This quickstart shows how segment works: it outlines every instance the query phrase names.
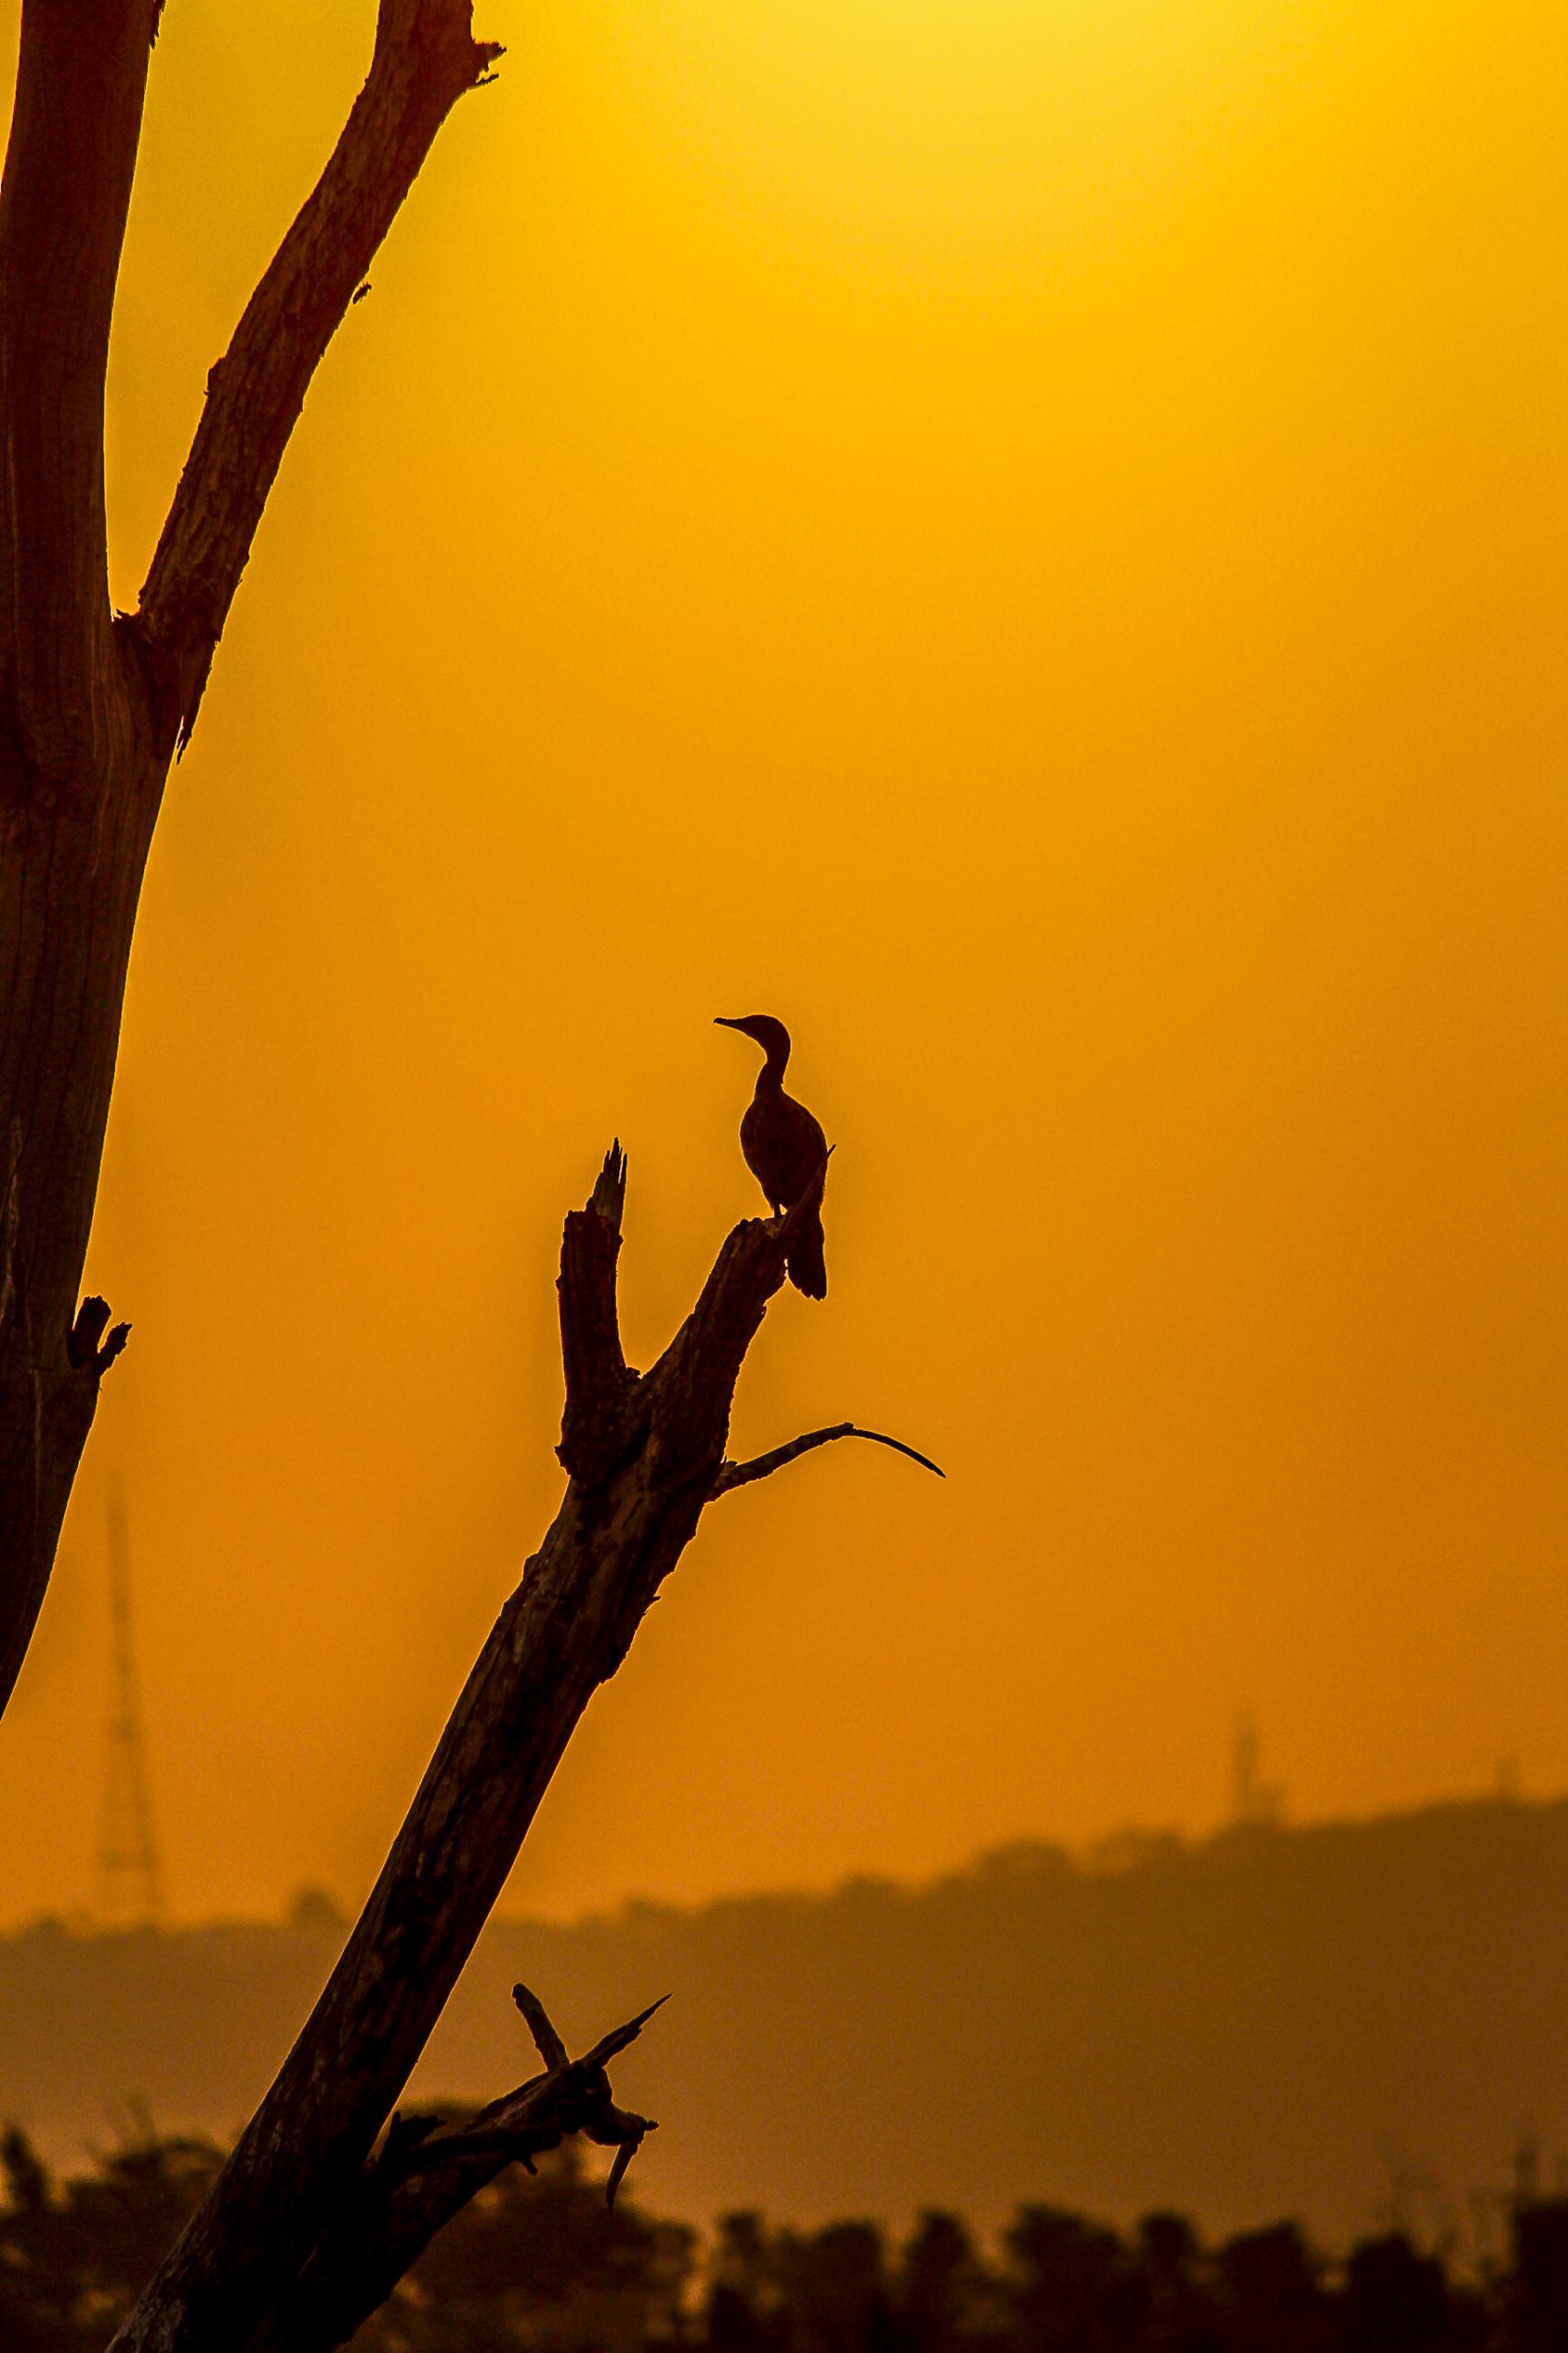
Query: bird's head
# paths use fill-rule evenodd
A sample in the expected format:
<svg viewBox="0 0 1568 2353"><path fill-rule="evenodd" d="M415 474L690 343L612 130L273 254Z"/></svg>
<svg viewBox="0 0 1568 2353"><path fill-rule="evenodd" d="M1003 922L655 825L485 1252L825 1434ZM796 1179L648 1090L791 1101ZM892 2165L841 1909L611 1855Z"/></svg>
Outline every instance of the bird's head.
<svg viewBox="0 0 1568 2353"><path fill-rule="evenodd" d="M763 1049L770 1062L777 1062L781 1069L790 1051L790 1036L783 1023L773 1017L760 1014L740 1017L716 1017L716 1025L731 1027L748 1036Z"/></svg>

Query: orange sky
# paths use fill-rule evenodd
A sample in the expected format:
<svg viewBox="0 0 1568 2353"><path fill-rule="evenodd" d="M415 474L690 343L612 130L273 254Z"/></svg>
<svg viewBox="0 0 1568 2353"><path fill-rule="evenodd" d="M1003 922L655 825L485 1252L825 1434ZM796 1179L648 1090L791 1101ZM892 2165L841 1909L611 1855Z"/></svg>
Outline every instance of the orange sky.
<svg viewBox="0 0 1568 2353"><path fill-rule="evenodd" d="M1369 1810L1486 1784L1513 1755L1529 1790L1568 1785L1568 804L1563 798L1568 19L1554 0L483 0L477 28L509 43L501 84L462 103L312 393L157 841L142 913L91 1276L136 1329L107 1393L35 1652L0 1736L0 1921L90 1900L107 1711L106 1495L120 1480L131 1516L153 1772L176 1914L276 1910L303 1880L363 1892L470 1658L558 1495L554 1251L612 1133L632 1160L623 1295L634 1361L668 1336L729 1222L757 1206L734 1139L756 1057L713 1014L776 1010L796 1032L796 1083L835 1139L826 1308L781 1300L744 1377L736 1437L748 1449L847 1415L901 1433L946 1463L945 1488L876 1449L840 1448L719 1507L570 1755L506 1900L556 1911L877 1870L925 1874L1007 1837L1214 1821L1235 1709L1250 1703L1296 1813ZM170 0L155 70L110 386L117 593L133 596L211 363L362 71L371 0Z"/></svg>

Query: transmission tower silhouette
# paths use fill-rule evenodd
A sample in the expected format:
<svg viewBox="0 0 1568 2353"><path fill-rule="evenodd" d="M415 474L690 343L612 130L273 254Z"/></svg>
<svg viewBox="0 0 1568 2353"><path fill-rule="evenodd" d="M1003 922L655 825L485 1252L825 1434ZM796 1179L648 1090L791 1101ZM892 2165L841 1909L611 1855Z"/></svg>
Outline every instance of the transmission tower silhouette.
<svg viewBox="0 0 1568 2353"><path fill-rule="evenodd" d="M1243 1709L1236 1717L1233 1741L1232 1762L1232 1823L1236 1824L1278 1825L1284 1817L1284 1791L1278 1784L1265 1783L1260 1775L1261 1748L1256 1722L1249 1711Z"/></svg>
<svg viewBox="0 0 1568 2353"><path fill-rule="evenodd" d="M163 1915L161 1881L146 1764L144 1736L131 1631L129 1535L123 1505L116 1498L108 1512L108 1564L112 1644L112 1684L108 1731L107 1768L98 1865L98 1917L105 1926L121 1928L158 1924Z"/></svg>

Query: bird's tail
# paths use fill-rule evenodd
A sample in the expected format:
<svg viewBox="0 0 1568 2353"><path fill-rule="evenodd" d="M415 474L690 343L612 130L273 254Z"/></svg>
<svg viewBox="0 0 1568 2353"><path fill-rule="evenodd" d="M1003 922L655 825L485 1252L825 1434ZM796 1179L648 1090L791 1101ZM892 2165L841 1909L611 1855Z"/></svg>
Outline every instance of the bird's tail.
<svg viewBox="0 0 1568 2353"><path fill-rule="evenodd" d="M827 1287L824 1256L824 1239L820 1210L813 1207L801 1215L799 1228L790 1241L787 1267L790 1280L804 1296L815 1300L825 1298Z"/></svg>

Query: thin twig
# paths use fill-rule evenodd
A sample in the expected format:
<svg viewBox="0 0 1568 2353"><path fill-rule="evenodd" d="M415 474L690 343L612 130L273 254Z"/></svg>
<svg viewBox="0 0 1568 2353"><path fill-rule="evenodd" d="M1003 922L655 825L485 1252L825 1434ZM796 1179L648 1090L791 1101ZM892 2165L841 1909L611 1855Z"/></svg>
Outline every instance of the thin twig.
<svg viewBox="0 0 1568 2353"><path fill-rule="evenodd" d="M639 2037L643 2027L671 1997L666 1994L627 2022L607 2033L577 2063L585 2069L601 2068Z"/></svg>
<svg viewBox="0 0 1568 2353"><path fill-rule="evenodd" d="M711 1489L713 1498L768 1476L802 1455L830 1442L846 1438L857 1438L879 1443L903 1454L940 1477L946 1477L940 1467L922 1453L899 1439L846 1422L802 1435L789 1443L744 1462L723 1462Z"/></svg>

